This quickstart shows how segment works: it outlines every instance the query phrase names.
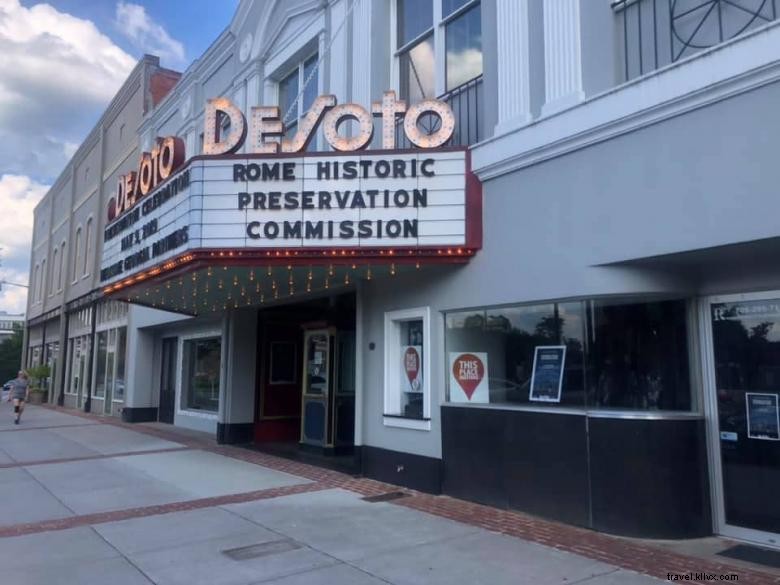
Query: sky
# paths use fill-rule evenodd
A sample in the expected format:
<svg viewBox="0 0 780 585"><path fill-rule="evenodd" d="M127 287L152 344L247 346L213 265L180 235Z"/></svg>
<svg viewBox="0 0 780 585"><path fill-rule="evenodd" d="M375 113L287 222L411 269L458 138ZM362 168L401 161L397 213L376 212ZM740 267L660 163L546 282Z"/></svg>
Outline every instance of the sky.
<svg viewBox="0 0 780 585"><path fill-rule="evenodd" d="M182 71L205 51L230 22L239 0L52 0L45 2L22 0L0 0L0 279L27 285L34 207L60 173L78 146L93 127L139 58L145 53L160 56L162 66ZM0 294L0 312L21 313L26 309L26 288L3 285Z"/></svg>

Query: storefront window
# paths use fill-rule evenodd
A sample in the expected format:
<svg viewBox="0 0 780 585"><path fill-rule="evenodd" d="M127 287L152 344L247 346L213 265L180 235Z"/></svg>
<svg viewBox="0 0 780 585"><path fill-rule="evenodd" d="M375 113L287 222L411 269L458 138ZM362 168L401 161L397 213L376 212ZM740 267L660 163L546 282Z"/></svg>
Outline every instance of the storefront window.
<svg viewBox="0 0 780 585"><path fill-rule="evenodd" d="M126 345L126 328L122 327L117 330L116 355L116 371L114 383L114 400L124 400L125 394L125 377Z"/></svg>
<svg viewBox="0 0 780 585"><path fill-rule="evenodd" d="M218 336L213 338L190 339L183 342L182 408L186 409L217 413L219 406L220 371L221 357L221 340Z"/></svg>
<svg viewBox="0 0 780 585"><path fill-rule="evenodd" d="M687 344L686 307L684 301L663 301L639 303L634 300L593 301L588 308L589 334L588 371L588 403L591 408L611 408L635 410L691 410L691 400Z"/></svg>
<svg viewBox="0 0 780 585"><path fill-rule="evenodd" d="M430 388L427 368L429 352L429 309L416 309L386 313L385 324L385 417L425 421L429 420Z"/></svg>
<svg viewBox="0 0 780 585"><path fill-rule="evenodd" d="M97 333L97 352L95 357L96 363L94 392L93 395L98 398L102 398L105 396L106 382L106 363L108 351L108 331L102 331Z"/></svg>
<svg viewBox="0 0 780 585"><path fill-rule="evenodd" d="M452 403L514 405L603 409L652 410L691 410L691 398L688 365L685 301L646 302L610 300L606 301L581 301L453 312L446 315L446 336L448 399Z"/></svg>

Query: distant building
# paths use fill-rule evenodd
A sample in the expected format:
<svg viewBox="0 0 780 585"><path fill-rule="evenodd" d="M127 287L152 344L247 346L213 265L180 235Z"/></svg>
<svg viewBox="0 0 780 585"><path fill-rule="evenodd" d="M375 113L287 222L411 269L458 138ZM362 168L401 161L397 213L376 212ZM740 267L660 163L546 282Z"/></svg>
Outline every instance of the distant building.
<svg viewBox="0 0 780 585"><path fill-rule="evenodd" d="M0 343L13 336L15 330L20 330L24 328L25 322L25 314L10 314L5 311L0 311Z"/></svg>

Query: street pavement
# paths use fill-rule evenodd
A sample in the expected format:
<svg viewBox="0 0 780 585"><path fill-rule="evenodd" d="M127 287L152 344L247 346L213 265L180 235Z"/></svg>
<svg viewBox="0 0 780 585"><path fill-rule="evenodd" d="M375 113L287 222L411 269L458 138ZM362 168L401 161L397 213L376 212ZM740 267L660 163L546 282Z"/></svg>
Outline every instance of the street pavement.
<svg viewBox="0 0 780 585"><path fill-rule="evenodd" d="M13 425L10 405L0 404L0 496L2 500L0 551L0 582L4 585L138 585L245 585L262 583L283 585L476 584L523 584L650 585L661 581L581 556L429 514L389 502L371 502L348 490L317 488L311 480L118 426L29 405L19 426Z"/></svg>

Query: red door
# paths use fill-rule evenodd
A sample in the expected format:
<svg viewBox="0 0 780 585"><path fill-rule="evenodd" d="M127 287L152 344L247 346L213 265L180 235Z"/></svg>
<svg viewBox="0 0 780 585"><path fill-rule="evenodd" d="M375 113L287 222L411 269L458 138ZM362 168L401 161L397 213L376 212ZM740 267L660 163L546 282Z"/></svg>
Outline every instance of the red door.
<svg viewBox="0 0 780 585"><path fill-rule="evenodd" d="M260 442L285 441L298 441L300 437L302 333L299 325L281 322L267 321L261 324L261 341L258 345L258 363L260 367L255 434L255 441Z"/></svg>

